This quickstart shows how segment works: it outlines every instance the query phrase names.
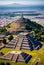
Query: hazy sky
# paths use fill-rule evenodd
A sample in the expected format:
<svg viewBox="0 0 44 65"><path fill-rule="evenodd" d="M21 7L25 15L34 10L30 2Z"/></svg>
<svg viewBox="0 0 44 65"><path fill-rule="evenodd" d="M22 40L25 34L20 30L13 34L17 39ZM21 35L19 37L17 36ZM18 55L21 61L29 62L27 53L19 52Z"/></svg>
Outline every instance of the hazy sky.
<svg viewBox="0 0 44 65"><path fill-rule="evenodd" d="M0 5L12 4L13 3L24 4L25 6L25 4L29 5L27 4L32 5L33 5L37 4L35 5L40 4L38 5L42 4L40 5L44 4L44 0L0 0Z"/></svg>

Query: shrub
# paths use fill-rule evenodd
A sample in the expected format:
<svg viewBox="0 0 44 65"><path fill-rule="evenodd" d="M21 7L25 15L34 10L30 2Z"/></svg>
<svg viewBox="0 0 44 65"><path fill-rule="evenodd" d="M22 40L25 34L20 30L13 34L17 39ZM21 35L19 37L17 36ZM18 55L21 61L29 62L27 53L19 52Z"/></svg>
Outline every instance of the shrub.
<svg viewBox="0 0 44 65"><path fill-rule="evenodd" d="M8 39L11 41L13 39L13 35L10 35Z"/></svg>
<svg viewBox="0 0 44 65"><path fill-rule="evenodd" d="M25 28L31 30L32 30L32 27L30 25L26 24L25 23Z"/></svg>
<svg viewBox="0 0 44 65"><path fill-rule="evenodd" d="M2 28L0 28L0 32L6 32L8 30L4 27Z"/></svg>
<svg viewBox="0 0 44 65"><path fill-rule="evenodd" d="M5 63L3 62L1 62L0 65L5 65Z"/></svg>
<svg viewBox="0 0 44 65"><path fill-rule="evenodd" d="M6 63L6 65L10 65L10 63Z"/></svg>
<svg viewBox="0 0 44 65"><path fill-rule="evenodd" d="M7 44L6 39L3 39L2 43L3 42L5 44Z"/></svg>

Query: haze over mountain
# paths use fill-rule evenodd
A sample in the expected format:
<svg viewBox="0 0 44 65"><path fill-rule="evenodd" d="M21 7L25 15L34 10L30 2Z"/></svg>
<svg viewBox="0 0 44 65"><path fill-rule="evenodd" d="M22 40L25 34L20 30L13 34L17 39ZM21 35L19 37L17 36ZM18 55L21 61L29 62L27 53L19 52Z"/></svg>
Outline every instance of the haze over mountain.
<svg viewBox="0 0 44 65"><path fill-rule="evenodd" d="M15 3L11 4L5 5L0 5L0 6L7 7L17 7L26 6L21 4Z"/></svg>
<svg viewBox="0 0 44 65"><path fill-rule="evenodd" d="M24 4L26 5L17 3L11 3L13 4L1 5L0 6L5 7L23 7L34 6L44 6L43 4L41 5L33 5L27 4L29 5Z"/></svg>
<svg viewBox="0 0 44 65"><path fill-rule="evenodd" d="M44 5L33 5L27 4L29 5L26 4L14 3L10 4L4 5L0 5L0 10L2 11L6 9L10 9L8 10L12 9L10 10L17 9L17 10L19 9L22 10L20 9L24 10L24 9L28 10L26 9L31 10L44 10Z"/></svg>

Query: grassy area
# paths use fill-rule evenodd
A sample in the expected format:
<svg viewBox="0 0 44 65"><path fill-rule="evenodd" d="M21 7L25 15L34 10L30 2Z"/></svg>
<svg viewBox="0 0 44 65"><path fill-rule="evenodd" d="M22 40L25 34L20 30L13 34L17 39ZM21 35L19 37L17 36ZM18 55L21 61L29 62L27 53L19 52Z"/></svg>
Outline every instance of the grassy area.
<svg viewBox="0 0 44 65"><path fill-rule="evenodd" d="M0 50L2 52L5 54L13 49L9 48L2 48L4 49Z"/></svg>
<svg viewBox="0 0 44 65"><path fill-rule="evenodd" d="M6 62L4 63L8 62L12 65L32 65L33 63L33 62L39 53L41 53L40 57L39 55L40 60L40 64L43 65L44 61L44 52L43 54L44 50L43 51L44 47L44 42L42 42L43 45L41 49L39 50L35 50L31 51L29 50L16 50L12 48L4 48L0 50L2 52L5 54L11 51L19 51L24 52L30 55L32 55L32 57L28 63L27 64L18 62L16 63L15 61L15 63L10 61L4 60L0 60L0 62ZM36 62L36 61L35 60L35 62Z"/></svg>
<svg viewBox="0 0 44 65"><path fill-rule="evenodd" d="M18 37L16 36L18 35L13 35L14 38Z"/></svg>
<svg viewBox="0 0 44 65"><path fill-rule="evenodd" d="M44 42L42 42L43 46L42 50L41 51L40 60L40 64L43 65L44 65Z"/></svg>
<svg viewBox="0 0 44 65"><path fill-rule="evenodd" d="M42 63L43 65L44 61L44 52L41 56L40 54L40 63Z"/></svg>

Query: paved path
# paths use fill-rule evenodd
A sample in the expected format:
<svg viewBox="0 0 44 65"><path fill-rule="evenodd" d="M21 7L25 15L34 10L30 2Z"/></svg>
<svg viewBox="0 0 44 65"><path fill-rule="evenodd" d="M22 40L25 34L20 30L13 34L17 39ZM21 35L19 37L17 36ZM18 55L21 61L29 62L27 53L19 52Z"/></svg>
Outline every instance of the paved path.
<svg viewBox="0 0 44 65"><path fill-rule="evenodd" d="M22 44L23 38L24 37L19 37L19 39L15 49L20 50Z"/></svg>
<svg viewBox="0 0 44 65"><path fill-rule="evenodd" d="M13 54L12 61L15 62L16 62L18 55L18 54L14 55Z"/></svg>

